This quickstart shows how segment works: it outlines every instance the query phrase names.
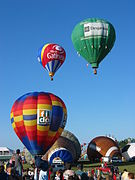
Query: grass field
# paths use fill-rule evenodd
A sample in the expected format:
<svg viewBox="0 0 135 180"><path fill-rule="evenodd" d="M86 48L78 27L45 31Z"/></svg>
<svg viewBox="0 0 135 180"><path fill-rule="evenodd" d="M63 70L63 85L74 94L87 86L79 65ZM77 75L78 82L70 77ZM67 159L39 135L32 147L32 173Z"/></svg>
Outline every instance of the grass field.
<svg viewBox="0 0 135 180"><path fill-rule="evenodd" d="M120 172L123 172L124 169L127 169L128 173L129 172L135 173L135 162L124 162L120 163L114 163L111 165L118 166ZM89 164L86 163L86 165L84 162L83 167L84 171L88 171L88 169L90 169L98 167L102 164L101 163Z"/></svg>
<svg viewBox="0 0 135 180"><path fill-rule="evenodd" d="M120 172L123 172L124 169L127 169L128 173L129 172L135 173L135 162L123 162L121 163L115 163L112 165L117 166L118 166ZM86 171L87 171L93 168L99 167L101 164L102 163L97 163L91 164L83 162L81 162L83 165L83 170ZM24 169L30 168L32 166L28 164L25 164L23 165ZM77 167L75 166L71 169L76 170L77 170Z"/></svg>

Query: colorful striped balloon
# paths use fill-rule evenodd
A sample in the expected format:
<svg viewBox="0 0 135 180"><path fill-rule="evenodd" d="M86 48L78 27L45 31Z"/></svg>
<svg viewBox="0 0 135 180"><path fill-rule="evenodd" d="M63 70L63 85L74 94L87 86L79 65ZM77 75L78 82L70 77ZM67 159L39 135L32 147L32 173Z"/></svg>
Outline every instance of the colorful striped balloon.
<svg viewBox="0 0 135 180"><path fill-rule="evenodd" d="M50 147L51 147L61 134L65 126L67 118L67 112L66 107L64 103L60 98L55 95L50 93L40 92L34 92L32 93L28 93L22 96L16 100L12 107L11 112L11 120L12 126L15 132L19 138L32 155L41 155L45 154Z"/></svg>
<svg viewBox="0 0 135 180"><path fill-rule="evenodd" d="M53 80L53 77L57 70L58 70L65 60L66 55L65 51L62 47L57 44L45 44L47 45L43 45L39 50L38 55L38 59L42 66L49 72L49 76L51 77L51 80Z"/></svg>

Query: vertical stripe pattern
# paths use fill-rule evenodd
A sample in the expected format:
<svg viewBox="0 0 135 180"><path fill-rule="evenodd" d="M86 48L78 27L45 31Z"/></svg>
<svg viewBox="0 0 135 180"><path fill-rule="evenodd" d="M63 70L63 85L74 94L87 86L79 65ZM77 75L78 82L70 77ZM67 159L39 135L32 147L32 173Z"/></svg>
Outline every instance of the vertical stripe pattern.
<svg viewBox="0 0 135 180"><path fill-rule="evenodd" d="M58 70L65 60L66 55L65 51L62 47L57 44L50 44L52 43L44 45L39 49L38 54L38 60L43 67L47 70L50 75L51 72L51 76L55 76L54 75L56 72Z"/></svg>
<svg viewBox="0 0 135 180"><path fill-rule="evenodd" d="M49 93L41 92L32 92L34 93L29 93L22 96L16 100L12 107L11 112L11 120L12 126L15 132L19 138L26 147L30 152L31 154L36 155L40 154L39 155L43 154L48 150L61 134L65 126L67 118L67 112L66 107L63 101L58 97L53 94Z"/></svg>

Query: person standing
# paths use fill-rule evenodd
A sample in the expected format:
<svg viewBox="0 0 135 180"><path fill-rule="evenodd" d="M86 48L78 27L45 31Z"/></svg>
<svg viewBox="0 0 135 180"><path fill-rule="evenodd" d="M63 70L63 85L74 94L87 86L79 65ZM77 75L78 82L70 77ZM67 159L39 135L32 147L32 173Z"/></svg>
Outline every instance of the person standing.
<svg viewBox="0 0 135 180"><path fill-rule="evenodd" d="M48 172L47 171L43 171L42 168L39 173L39 180L48 180Z"/></svg>
<svg viewBox="0 0 135 180"><path fill-rule="evenodd" d="M40 156L38 157L37 155L35 158L35 167L36 165L35 171L34 180L48 180L48 170L49 166L48 168L48 162L43 160L42 160Z"/></svg>
<svg viewBox="0 0 135 180"><path fill-rule="evenodd" d="M121 180L128 179L128 174L127 169L124 169L121 177Z"/></svg>
<svg viewBox="0 0 135 180"><path fill-rule="evenodd" d="M18 149L16 150L15 161L15 169L18 175L21 176L22 176L22 172L23 168L22 161L20 154L20 149Z"/></svg>
<svg viewBox="0 0 135 180"><path fill-rule="evenodd" d="M77 171L75 171L75 173L81 180L81 177L83 173L81 164L78 164L77 167Z"/></svg>

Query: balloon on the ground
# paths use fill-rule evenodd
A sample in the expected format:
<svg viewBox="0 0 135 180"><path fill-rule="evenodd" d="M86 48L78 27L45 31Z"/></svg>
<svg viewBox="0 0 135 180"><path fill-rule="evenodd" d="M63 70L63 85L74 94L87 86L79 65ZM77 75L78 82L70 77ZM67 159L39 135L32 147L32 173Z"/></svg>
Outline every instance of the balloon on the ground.
<svg viewBox="0 0 135 180"><path fill-rule="evenodd" d="M83 160L87 159L87 143L82 143L81 146L81 160Z"/></svg>
<svg viewBox="0 0 135 180"><path fill-rule="evenodd" d="M15 101L12 107L11 112L11 120L12 126L15 132L19 138L32 155L43 155L51 147L61 134L65 126L67 117L67 112L66 107L63 101L57 96L51 93L39 92L31 92L33 93L28 93L22 96Z"/></svg>
<svg viewBox="0 0 135 180"><path fill-rule="evenodd" d="M121 157L121 154L120 149L117 142L113 140L113 139L106 136L99 136L95 138L88 144L87 151L87 153L89 160L95 160L96 158L100 159L102 157L111 157L116 156Z"/></svg>
<svg viewBox="0 0 135 180"><path fill-rule="evenodd" d="M76 150L76 159L78 160L80 157L81 151L81 147L80 143L78 139L74 134L67 130L64 130L61 135L63 137L65 137L70 140L74 143L74 146Z"/></svg>
<svg viewBox="0 0 135 180"><path fill-rule="evenodd" d="M49 72L49 76L51 77L51 80L53 80L53 77L56 72L61 66L65 60L66 54L65 50L61 46L57 44L49 43L50 44L46 44L42 46L39 50L38 55L38 59L41 64L43 67L44 68Z"/></svg>
<svg viewBox="0 0 135 180"><path fill-rule="evenodd" d="M50 164L59 162L68 163L76 162L79 158L81 153L81 147L79 142L75 135L68 131L63 131L63 133L61 135L54 144L48 151L43 158L43 159L48 160Z"/></svg>
<svg viewBox="0 0 135 180"><path fill-rule="evenodd" d="M132 160L132 158L135 158L135 143L129 143L123 147L122 150L122 156L128 161Z"/></svg>
<svg viewBox="0 0 135 180"><path fill-rule="evenodd" d="M81 55L87 62L91 64L92 68L94 68L94 72L96 75L96 68L98 68L99 64L110 51L112 48L116 39L115 30L112 24L109 22L105 20L97 18L90 18L83 21L82 21L76 25L72 32L72 36L71 36L74 47L79 55Z"/></svg>

